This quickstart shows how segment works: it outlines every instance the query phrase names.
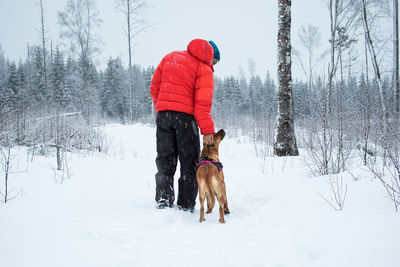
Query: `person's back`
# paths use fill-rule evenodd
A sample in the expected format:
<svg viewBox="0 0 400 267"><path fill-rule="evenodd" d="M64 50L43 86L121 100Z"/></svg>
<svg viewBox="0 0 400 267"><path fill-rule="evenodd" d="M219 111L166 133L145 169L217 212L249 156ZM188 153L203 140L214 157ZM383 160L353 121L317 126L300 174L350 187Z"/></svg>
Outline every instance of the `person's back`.
<svg viewBox="0 0 400 267"><path fill-rule="evenodd" d="M173 177L176 169L178 155L181 167L181 176L179 180L178 207L185 209L193 210L197 193L197 183L195 177L195 168L200 151L199 135L197 123L205 139L215 133L213 120L211 114L212 98L214 89L213 68L211 63L216 64L220 58L218 53L218 60L214 59L215 44L201 39L196 39L190 42L186 51L177 51L167 54L161 61L154 74L150 90L154 106L157 113L156 123L157 127L157 155L156 162L158 171L156 175L156 201L159 208L172 207L175 198L174 193Z"/></svg>
<svg viewBox="0 0 400 267"><path fill-rule="evenodd" d="M213 68L210 62L214 54L212 46L206 40L196 39L190 42L186 51L177 51L167 54L163 59L156 70L153 79L151 87L151 93L156 112L161 111L169 110L187 113L195 116L203 135L214 133L214 124L210 113L211 111L212 98L214 87Z"/></svg>

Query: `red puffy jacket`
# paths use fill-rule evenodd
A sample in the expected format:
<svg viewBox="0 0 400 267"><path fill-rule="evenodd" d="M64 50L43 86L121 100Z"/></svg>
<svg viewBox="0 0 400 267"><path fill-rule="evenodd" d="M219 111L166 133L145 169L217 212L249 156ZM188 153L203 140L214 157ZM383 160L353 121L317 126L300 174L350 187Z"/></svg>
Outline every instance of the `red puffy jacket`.
<svg viewBox="0 0 400 267"><path fill-rule="evenodd" d="M215 133L213 120L211 114L212 99L214 89L213 68L210 62L213 57L213 48L206 40L196 39L190 42L186 51L177 51L167 54L162 60L155 72L152 81L150 91L155 109L157 111L169 110L182 112L194 115L201 131L203 135Z"/></svg>

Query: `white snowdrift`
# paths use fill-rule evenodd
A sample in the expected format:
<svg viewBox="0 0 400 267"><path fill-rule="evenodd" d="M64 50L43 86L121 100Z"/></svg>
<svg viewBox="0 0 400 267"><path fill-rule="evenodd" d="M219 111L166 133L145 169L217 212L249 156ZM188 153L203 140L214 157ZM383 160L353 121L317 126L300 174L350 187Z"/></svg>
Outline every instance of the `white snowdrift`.
<svg viewBox="0 0 400 267"><path fill-rule="evenodd" d="M373 179L365 172L354 170L361 179L355 182L349 175L343 174L344 180L348 187L347 197L343 211L337 213L318 194L331 198L331 192L326 177L310 177L301 157L289 158L267 158L266 174L262 174L259 161L255 156L253 144L245 137L229 138L229 131L220 148L220 156L224 166L228 200L232 213L226 217L227 224L219 224L217 210L207 215L205 223L199 223L198 204L194 214L176 209L157 210L154 203L155 145L155 129L145 125L122 126L109 124L104 130L110 139L108 154L81 155L77 154L69 155L69 165L72 177L61 184L55 182L54 175L55 158L36 156L26 172L11 175L9 183L16 191L23 190L23 194L6 204L0 204L0 267L16 267L141 266L300 266L337 267L374 266L397 267L400 253L400 216L395 211L379 181Z"/></svg>

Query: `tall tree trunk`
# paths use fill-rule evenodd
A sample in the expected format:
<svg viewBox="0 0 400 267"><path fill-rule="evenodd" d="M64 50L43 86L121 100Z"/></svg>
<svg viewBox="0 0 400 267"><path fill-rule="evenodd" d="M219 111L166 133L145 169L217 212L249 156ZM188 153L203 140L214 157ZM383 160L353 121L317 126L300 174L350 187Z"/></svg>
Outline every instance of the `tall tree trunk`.
<svg viewBox="0 0 400 267"><path fill-rule="evenodd" d="M364 133L364 147L363 152L364 154L363 158L363 162L366 167L367 163L367 155L369 150L368 146L370 130L371 126L371 99L369 87L369 75L368 58L367 41L365 37L364 39L364 48L365 58L366 70L364 90L364 94L366 97L366 103L364 104L363 113L363 117L364 125L363 129Z"/></svg>
<svg viewBox="0 0 400 267"><path fill-rule="evenodd" d="M29 92L32 92L32 74L31 76L32 72L31 61L31 56L29 42L27 44L27 54L28 60L27 58L28 70L28 86Z"/></svg>
<svg viewBox="0 0 400 267"><path fill-rule="evenodd" d="M62 170L62 143L61 145L62 139L62 122L61 120L59 111L57 109L55 119L55 140L56 154L57 166L57 170Z"/></svg>
<svg viewBox="0 0 400 267"><path fill-rule="evenodd" d="M335 75L336 71L336 65L335 56L336 48L335 46L336 42L337 22L338 4L339 0L330 0L329 4L330 24L330 46L331 44L330 51L330 63L328 73L329 71L328 78L328 97L327 102L328 114L332 113L331 112L331 100L333 83L333 79Z"/></svg>
<svg viewBox="0 0 400 267"><path fill-rule="evenodd" d="M5 161L5 186L4 199L4 203L7 203L8 199L8 181L10 170L11 151L11 149L9 146L7 149L7 154L4 159Z"/></svg>
<svg viewBox="0 0 400 267"><path fill-rule="evenodd" d="M398 0L393 0L393 61L394 59L393 66L393 82L395 89L395 103L396 119L399 119L400 111L400 106L399 108L400 102L400 94L399 73L399 43L398 22Z"/></svg>
<svg viewBox="0 0 400 267"><path fill-rule="evenodd" d="M338 167L337 172L345 171L345 167L344 146L344 105L343 101L344 93L344 82L343 65L343 61L342 54L340 51L339 55L340 73L340 83L339 90L337 98L338 110L338 155Z"/></svg>
<svg viewBox="0 0 400 267"><path fill-rule="evenodd" d="M132 37L131 34L131 9L130 11L131 5L131 0L126 0L127 8L127 30L128 44L129 64L129 96L130 102L129 100L130 110L130 119L132 123L134 118L133 115L133 95L132 76L132 61L131 42Z"/></svg>
<svg viewBox="0 0 400 267"><path fill-rule="evenodd" d="M278 0L278 5L279 9L278 14L278 78L279 85L278 98L278 112L276 126L276 133L274 145L274 154L278 156L295 156L299 155L297 147L294 129L294 116L293 112L294 108L293 102L292 89L291 60L291 42L290 38L291 26L291 0Z"/></svg>
<svg viewBox="0 0 400 267"><path fill-rule="evenodd" d="M364 32L367 44L368 51L370 55L375 75L375 78L378 85L379 91L379 95L381 104L381 108L383 119L381 120L383 133L382 132L383 138L384 151L387 152L388 120L388 110L386 104L385 98L385 94L381 77L379 66L377 61L375 49L371 38L370 31L368 26L367 11L366 4L366 0L362 0L362 16Z"/></svg>
<svg viewBox="0 0 400 267"><path fill-rule="evenodd" d="M41 28L42 46L43 62L44 74L44 78L46 90L46 94L47 92L48 81L47 78L47 64L46 45L45 40L46 42L45 33L44 16L43 5L42 0L40 0L41 21Z"/></svg>

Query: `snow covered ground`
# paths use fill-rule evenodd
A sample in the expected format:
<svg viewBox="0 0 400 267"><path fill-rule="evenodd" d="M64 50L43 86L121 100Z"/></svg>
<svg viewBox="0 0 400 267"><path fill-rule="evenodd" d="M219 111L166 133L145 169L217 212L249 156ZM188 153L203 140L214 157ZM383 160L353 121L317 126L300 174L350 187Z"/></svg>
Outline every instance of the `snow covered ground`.
<svg viewBox="0 0 400 267"><path fill-rule="evenodd" d="M301 156L292 158L267 158L266 173L262 174L260 161L255 155L254 146L248 137L229 138L229 130L220 148L220 158L224 165L228 200L232 214L226 216L226 224L219 224L217 209L211 214L206 214L206 221L199 224L199 208L197 204L195 213L183 212L176 208L157 210L154 203L155 145L155 128L139 124L130 126L110 125L103 128L109 139L109 148L107 154L94 153L90 155L76 154L68 155L71 178L62 183L56 182L54 174L55 157L36 156L28 165L28 171L11 175L9 183L16 191L23 190L23 194L6 204L0 203L0 267L13 267L104 266L111 267L140 266L299 266L338 267L372 266L399 267L400 243L400 214L396 213L381 184L360 169L353 170L360 179L356 181L348 174L343 174L344 183L349 187L344 209L340 212L335 211L320 195L330 199L332 194L326 177L312 177L306 168ZM23 160L19 168L24 169Z"/></svg>

